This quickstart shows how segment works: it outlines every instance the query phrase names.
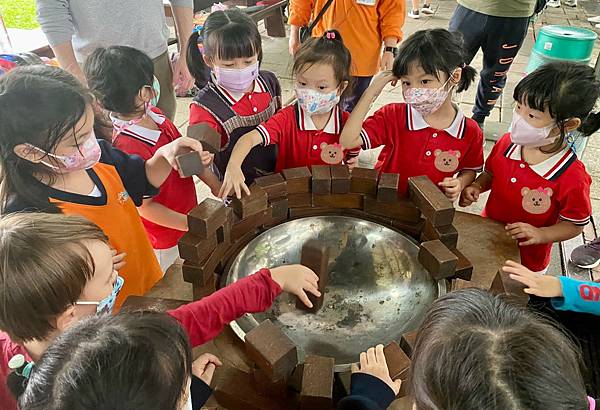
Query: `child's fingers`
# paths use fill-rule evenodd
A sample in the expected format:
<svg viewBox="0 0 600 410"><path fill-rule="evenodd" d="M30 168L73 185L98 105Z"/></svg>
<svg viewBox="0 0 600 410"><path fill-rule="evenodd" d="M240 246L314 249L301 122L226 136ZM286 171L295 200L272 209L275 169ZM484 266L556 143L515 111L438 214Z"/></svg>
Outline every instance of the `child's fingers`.
<svg viewBox="0 0 600 410"><path fill-rule="evenodd" d="M251 193L249 189L245 183L243 182L242 181L241 185L243 189L247 195L250 195Z"/></svg>
<svg viewBox="0 0 600 410"><path fill-rule="evenodd" d="M201 379L206 382L208 381L207 385L208 384L209 384L213 377L216 367L213 363L209 363L205 368L204 372Z"/></svg>
<svg viewBox="0 0 600 410"><path fill-rule="evenodd" d="M531 238L525 241L519 243L519 246L526 246L533 245L537 244L537 242L535 238L531 237Z"/></svg>
<svg viewBox="0 0 600 410"><path fill-rule="evenodd" d="M375 358L377 363L384 365L387 367L386 359L384 353L384 347L382 344L378 344L375 348Z"/></svg>
<svg viewBox="0 0 600 410"><path fill-rule="evenodd" d="M304 291L310 292L312 294L317 297L319 297L321 296L321 292L319 291L317 287L310 283L306 283L303 287Z"/></svg>
<svg viewBox="0 0 600 410"><path fill-rule="evenodd" d="M529 288L533 288L536 284L536 283L535 279L518 275L516 274L511 274L508 276L512 279L525 285Z"/></svg>
<svg viewBox="0 0 600 410"><path fill-rule="evenodd" d="M521 264L517 262L511 260L507 260L506 262L505 260L505 265L507 266L519 268L523 268L525 267Z"/></svg>
<svg viewBox="0 0 600 410"><path fill-rule="evenodd" d="M235 194L238 199L240 199L242 198L241 189L240 185L235 184L234 187Z"/></svg>
<svg viewBox="0 0 600 410"><path fill-rule="evenodd" d="M376 364L376 360L375 349L376 348L372 347L367 350L367 363L371 365L372 365Z"/></svg>
<svg viewBox="0 0 600 410"><path fill-rule="evenodd" d="M524 232L520 232L516 234L513 234L512 237L514 239L529 239L530 237L530 235L528 233Z"/></svg>
<svg viewBox="0 0 600 410"><path fill-rule="evenodd" d="M181 147L186 147L194 151L200 152L204 151L204 150L201 143L197 140L192 138L182 136L175 141L178 141L178 146Z"/></svg>
<svg viewBox="0 0 600 410"><path fill-rule="evenodd" d="M400 392L402 381L401 379L397 379L392 381L392 386L390 386L393 390L396 395Z"/></svg>
<svg viewBox="0 0 600 410"><path fill-rule="evenodd" d="M312 302L309 299L304 290L300 290L296 295L307 307L312 308L313 306Z"/></svg>
<svg viewBox="0 0 600 410"><path fill-rule="evenodd" d="M360 357L360 366L361 370L364 370L365 366L367 366L368 365L367 354L366 352L361 352Z"/></svg>
<svg viewBox="0 0 600 410"><path fill-rule="evenodd" d="M356 363L352 363L351 367L351 371L352 373L356 373L360 371L358 364Z"/></svg>

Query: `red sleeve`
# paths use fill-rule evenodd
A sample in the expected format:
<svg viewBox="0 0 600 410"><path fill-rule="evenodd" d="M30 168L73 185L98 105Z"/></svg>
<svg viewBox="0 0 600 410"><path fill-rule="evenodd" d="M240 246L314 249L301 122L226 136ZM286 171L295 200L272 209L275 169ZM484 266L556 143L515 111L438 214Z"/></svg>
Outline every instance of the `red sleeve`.
<svg viewBox="0 0 600 410"><path fill-rule="evenodd" d="M510 134L508 133L495 143L495 144L487 158L485 162L484 170L491 175L495 174L494 173L493 164L494 160L497 155L501 155L510 143Z"/></svg>
<svg viewBox="0 0 600 410"><path fill-rule="evenodd" d="M479 172L483 169L484 161L484 157L483 153L484 143L483 134L480 128L476 125L471 126L469 124L464 137L469 139L470 143L464 157L460 162L460 170L471 170Z"/></svg>
<svg viewBox="0 0 600 410"><path fill-rule="evenodd" d="M269 269L261 269L256 273L240 280L216 292L211 295L168 312L172 316L178 320L187 333L192 347L203 344L217 336L227 324L247 313L261 312L269 308L275 299L282 291L280 287L272 278Z"/></svg>
<svg viewBox="0 0 600 410"><path fill-rule="evenodd" d="M583 226L589 222L592 211L590 197L590 192L591 178L581 164L581 170L577 172L574 178L569 178L565 181L565 185L568 185L564 193L559 190L557 199L560 205L559 218L577 225ZM572 164L576 166L580 164Z"/></svg>
<svg viewBox="0 0 600 410"><path fill-rule="evenodd" d="M262 139L262 145L265 146L273 144L280 144L283 138L287 136L291 137L290 126L295 127L295 109L293 105L280 110L269 119L258 126L256 129L261 135Z"/></svg>
<svg viewBox="0 0 600 410"><path fill-rule="evenodd" d="M11 370L8 368L8 363L13 356L17 354L23 354L27 360L31 360L26 351L21 345L14 343L6 333L0 331L0 400L1 408L7 410L17 410L17 405L15 400L7 385L7 377Z"/></svg>
<svg viewBox="0 0 600 410"><path fill-rule="evenodd" d="M189 125L192 125L200 123L205 123L213 128L220 133L221 137L222 145L225 145L227 142L227 136L224 129L214 116L202 107L195 103L190 103L190 110Z"/></svg>
<svg viewBox="0 0 600 410"><path fill-rule="evenodd" d="M363 149L372 149L387 144L392 136L392 132L389 131L392 125L399 121L397 109L397 104L388 104L378 110L364 121L360 135Z"/></svg>
<svg viewBox="0 0 600 410"><path fill-rule="evenodd" d="M117 135L113 141L113 146L124 152L128 154L137 154L145 161L151 158L154 154L156 147L150 145L135 138L121 133Z"/></svg>

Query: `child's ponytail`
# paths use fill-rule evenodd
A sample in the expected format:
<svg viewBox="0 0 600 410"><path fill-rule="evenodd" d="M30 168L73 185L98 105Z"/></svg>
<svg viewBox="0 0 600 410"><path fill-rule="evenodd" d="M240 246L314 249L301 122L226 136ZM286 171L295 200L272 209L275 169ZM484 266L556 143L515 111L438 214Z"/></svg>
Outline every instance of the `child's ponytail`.
<svg viewBox="0 0 600 410"><path fill-rule="evenodd" d="M462 68L461 66L462 72L461 77L457 85L456 92L460 93L461 92L467 90L469 86L473 83L477 75L477 70L469 65L463 64Z"/></svg>
<svg viewBox="0 0 600 410"><path fill-rule="evenodd" d="M579 131L586 136L590 136L600 128L600 112L592 112L584 119L580 127L579 126Z"/></svg>
<svg viewBox="0 0 600 410"><path fill-rule="evenodd" d="M189 39L186 54L186 61L189 72L194 77L196 85L201 88L209 81L210 69L205 62L199 48L198 42L200 35L200 30L195 29Z"/></svg>

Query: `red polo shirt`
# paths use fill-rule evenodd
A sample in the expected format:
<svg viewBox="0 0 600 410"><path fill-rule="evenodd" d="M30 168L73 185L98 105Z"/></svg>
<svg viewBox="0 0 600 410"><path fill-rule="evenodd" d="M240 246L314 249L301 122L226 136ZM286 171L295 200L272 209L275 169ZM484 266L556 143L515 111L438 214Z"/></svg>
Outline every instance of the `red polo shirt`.
<svg viewBox="0 0 600 410"><path fill-rule="evenodd" d="M216 88L220 96L231 108L235 113L241 116L247 116L256 114L262 112L267 109L272 99L267 86L260 75L254 83L254 88L252 92L240 94L233 93L216 84ZM228 143L228 137L224 129L217 118L211 113L194 102L190 103L190 117L189 122L191 126L198 123L205 123L217 130L221 135L221 145L225 147Z"/></svg>
<svg viewBox="0 0 600 410"><path fill-rule="evenodd" d="M521 158L521 146L511 143L510 134L506 134L496 144L486 161L485 170L493 176L491 190L484 212L486 216L504 223L524 222L537 227L553 226L561 220L569 221L576 225L588 224L591 214L590 191L591 179L584 166L571 148L567 147L541 163L531 166ZM543 271L549 264L552 243L520 247L521 263L535 272Z"/></svg>
<svg viewBox="0 0 600 410"><path fill-rule="evenodd" d="M113 145L127 153L139 155L142 159L147 160L153 156L158 148L173 141L181 136L174 124L162 114L158 108L153 108L152 112L148 114L157 125L160 130L153 130L137 125L129 126L114 136ZM197 205L195 185L192 177L182 179L177 172L173 170L160 188L158 195L154 196L152 200L176 212L186 214ZM178 240L185 232L163 226L142 218L142 221L154 249L167 249L177 245ZM124 125L124 121L111 116L115 129Z"/></svg>
<svg viewBox="0 0 600 410"><path fill-rule="evenodd" d="M399 192L403 195L407 194L408 177L426 175L436 184L440 182L446 177L451 177L463 170L481 171L483 164L483 134L474 120L465 117L458 108L454 122L447 128L443 130L432 129L418 112L405 103L392 103L381 108L365 121L360 135L363 149L369 149L384 145L386 154L381 170L386 173L400 173Z"/></svg>
<svg viewBox="0 0 600 410"><path fill-rule="evenodd" d="M314 165L341 164L347 155L354 156L358 155L358 150L354 150L350 153L344 151L339 143L340 133L349 115L338 107L333 110L327 123L323 129L317 129L310 116L306 114L298 104L296 104L283 108L270 119L257 127L257 131L262 135L263 145L278 144L276 172L289 168Z"/></svg>

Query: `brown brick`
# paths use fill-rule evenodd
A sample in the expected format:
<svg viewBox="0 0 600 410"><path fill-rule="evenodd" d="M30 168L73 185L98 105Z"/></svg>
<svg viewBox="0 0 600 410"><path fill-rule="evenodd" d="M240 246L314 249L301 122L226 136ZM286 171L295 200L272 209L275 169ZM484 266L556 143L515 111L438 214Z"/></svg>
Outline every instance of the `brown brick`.
<svg viewBox="0 0 600 410"><path fill-rule="evenodd" d="M398 198L398 194L399 174L386 173L382 173L380 176L377 191L377 200L383 202L395 202Z"/></svg>
<svg viewBox="0 0 600 410"><path fill-rule="evenodd" d="M473 270L473 266L471 262L461 252L456 249L451 249L452 252L457 256L458 260L455 275L455 277L467 281L471 280Z"/></svg>
<svg viewBox="0 0 600 410"><path fill-rule="evenodd" d="M192 290L193 300L198 300L210 295L216 291L216 275L213 275L213 277L203 285L197 284L192 284Z"/></svg>
<svg viewBox="0 0 600 410"><path fill-rule="evenodd" d="M313 196L313 202L315 207L327 207L345 209L363 209L363 194L356 194L348 193L345 194L317 195Z"/></svg>
<svg viewBox="0 0 600 410"><path fill-rule="evenodd" d="M306 293L313 304L312 308L307 307L299 298L296 303L296 307L310 312L315 313L322 308L325 295L325 289L328 283L329 277L329 272L328 268L329 262L329 248L323 241L317 240L309 240L303 244L301 252L301 259L300 264L312 269L317 275L319 277L318 288L321 293L321 297L317 297L309 293Z"/></svg>
<svg viewBox="0 0 600 410"><path fill-rule="evenodd" d="M226 222L228 216L227 209L221 201L211 199L207 198L190 211L188 215L188 224L189 232L201 238L206 239L209 235L213 233Z"/></svg>
<svg viewBox="0 0 600 410"><path fill-rule="evenodd" d="M264 371L259 368L255 366L252 368L254 383L256 390L261 396L265 396L274 399L285 400L287 393L287 385L284 379L276 382L271 381Z"/></svg>
<svg viewBox="0 0 600 410"><path fill-rule="evenodd" d="M277 400L259 394L255 387L253 375L242 371L230 365L225 364L216 369L213 381L214 388L213 393L218 404L230 410L281 410L283 406L278 405Z"/></svg>
<svg viewBox="0 0 600 410"><path fill-rule="evenodd" d="M202 239L188 232L180 238L178 245L179 253L182 258L188 261L194 262L196 264L204 262L207 258L217 246L217 237L216 233L211 234L207 239Z"/></svg>
<svg viewBox="0 0 600 410"><path fill-rule="evenodd" d="M197 285L205 285L210 280L211 280L216 272L217 268L230 246L229 241L218 245L202 263L193 263L186 260L182 266L183 281Z"/></svg>
<svg viewBox="0 0 600 410"><path fill-rule="evenodd" d="M436 281L453 276L455 273L458 259L440 240L432 240L434 241L423 242L420 247L418 255L418 260Z"/></svg>
<svg viewBox="0 0 600 410"><path fill-rule="evenodd" d="M283 177L279 172L275 174L267 175L268 176L259 177L254 180L254 184L258 185L266 192L268 197L268 201L270 202L276 199L282 198L287 196L287 183Z"/></svg>
<svg viewBox="0 0 600 410"><path fill-rule="evenodd" d="M451 280L451 285L450 290L451 292L463 289L476 288L482 289L481 288L481 287L475 283L470 281L465 280L458 278L456 278Z"/></svg>
<svg viewBox="0 0 600 410"><path fill-rule="evenodd" d="M282 173L284 177L287 182L287 189L289 194L305 193L310 192L311 177L311 173L308 167L300 167L296 168L284 169Z"/></svg>
<svg viewBox="0 0 600 410"><path fill-rule="evenodd" d="M164 312L175 309L185 304L189 303L189 301L173 299L157 298L151 297L130 295L126 299L120 309L120 312L130 311L128 312L137 311L147 311Z"/></svg>
<svg viewBox="0 0 600 410"><path fill-rule="evenodd" d="M289 220L296 219L307 217L323 215L338 215L342 212L336 208L312 207L300 207L296 208L289 208Z"/></svg>
<svg viewBox="0 0 600 410"><path fill-rule="evenodd" d="M287 380L298 363L297 348L290 338L278 327L269 320L266 320L246 334L245 339L246 347L246 351L250 359L254 361L265 373L272 381Z"/></svg>
<svg viewBox="0 0 600 410"><path fill-rule="evenodd" d="M332 180L332 194L341 194L348 193L350 189L350 171L347 165L332 165L330 168Z"/></svg>
<svg viewBox="0 0 600 410"><path fill-rule="evenodd" d="M300 410L330 410L333 405L334 366L336 361L332 358L317 356L308 356L305 361L303 368L302 385L300 396Z"/></svg>
<svg viewBox="0 0 600 410"><path fill-rule="evenodd" d="M201 176L204 172L205 168L203 164L199 152L194 151L184 154L176 156L175 160L178 168L178 172L181 178L186 178L195 175Z"/></svg>
<svg viewBox="0 0 600 410"><path fill-rule="evenodd" d="M384 349L384 353L388 367L389 372L390 376L393 380L400 378L402 380L406 380L410 366L410 360L406 353L402 350L397 342L391 341Z"/></svg>
<svg viewBox="0 0 600 410"><path fill-rule="evenodd" d="M243 219L245 219L249 217L265 210L268 206L267 193L262 188L257 185L252 185L250 188L250 195L243 194L241 199L234 197L232 198L231 205L236 215Z"/></svg>
<svg viewBox="0 0 600 410"><path fill-rule="evenodd" d="M434 226L438 227L452 224L455 212L455 210L451 202L427 176L413 177L409 179L409 191L411 199L421 211L426 219Z"/></svg>
<svg viewBox="0 0 600 410"><path fill-rule="evenodd" d="M211 153L215 154L221 151L221 134L212 127L206 123L199 123L192 125L188 126L187 131L187 136L190 138L195 139L201 142L203 149Z"/></svg>
<svg viewBox="0 0 600 410"><path fill-rule="evenodd" d="M416 341L416 339L418 331L416 329L415 331L404 333L401 338L400 342L400 346L401 348L409 358L413 355L412 354Z"/></svg>
<svg viewBox="0 0 600 410"><path fill-rule="evenodd" d="M239 220L235 222L232 228L231 233L231 241L236 242L240 238L246 234L247 232L252 231L260 227L265 224L269 223L271 219L271 208L267 208L259 213L251 216L245 219Z"/></svg>
<svg viewBox="0 0 600 410"><path fill-rule="evenodd" d="M417 223L421 220L421 212L413 203L405 199L398 199L397 201L390 203L381 202L371 197L365 197L364 204L364 209L367 213L401 221Z"/></svg>
<svg viewBox="0 0 600 410"><path fill-rule="evenodd" d="M424 241L429 241L433 240L438 239L446 245L450 249L456 248L458 240L458 232L453 225L449 225L437 227L433 226L429 221L425 221L425 223L421 238L423 242Z"/></svg>
<svg viewBox="0 0 600 410"><path fill-rule="evenodd" d="M312 175L312 193L315 195L323 195L331 193L331 175L330 166L326 165L312 165L311 169Z"/></svg>
<svg viewBox="0 0 600 410"><path fill-rule="evenodd" d="M351 173L351 179L350 192L367 194L372 196L376 196L377 192L378 175L378 171L374 169L362 168L354 168Z"/></svg>
<svg viewBox="0 0 600 410"><path fill-rule="evenodd" d="M424 224L424 220L420 220L419 222L406 222L398 220L392 220L392 227L405 233L417 239L419 238L422 232Z"/></svg>
<svg viewBox="0 0 600 410"><path fill-rule="evenodd" d="M292 193L288 194L288 207L290 208L308 207L312 206L313 202L313 195L309 192L307 193Z"/></svg>

